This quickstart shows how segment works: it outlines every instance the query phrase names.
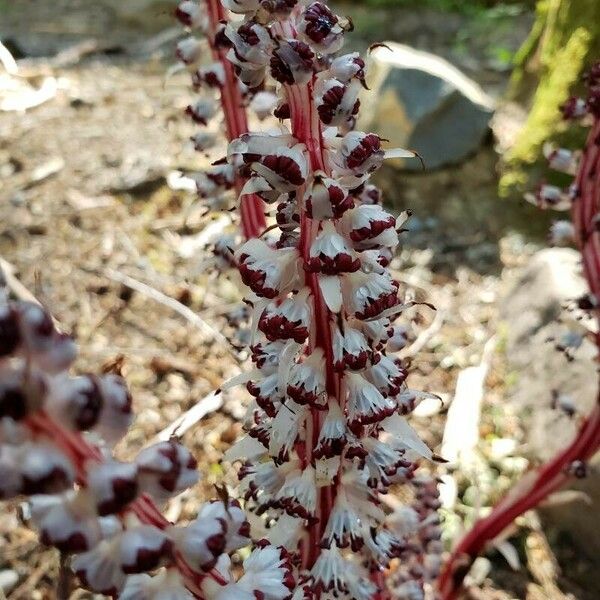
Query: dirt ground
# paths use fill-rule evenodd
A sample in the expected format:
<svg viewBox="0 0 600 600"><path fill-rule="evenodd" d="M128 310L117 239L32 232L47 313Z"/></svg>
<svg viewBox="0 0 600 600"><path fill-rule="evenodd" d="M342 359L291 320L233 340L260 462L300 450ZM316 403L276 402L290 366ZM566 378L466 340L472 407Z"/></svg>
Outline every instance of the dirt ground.
<svg viewBox="0 0 600 600"><path fill-rule="evenodd" d="M26 112L0 111L0 256L11 265L18 280L51 310L65 330L74 333L80 347L77 371L98 371L102 365L123 355L137 415L135 425L117 451L127 457L245 365L245 356L223 341L222 334L233 336L226 314L238 306L244 292L234 272L218 279L210 268L211 256L199 246L199 236L221 216L202 211L188 195L171 191L164 183L169 171L197 169L199 159L185 141L194 130L181 113L191 96L185 75L164 79L177 29L172 28L167 2L93 2L0 2L0 37L21 61L14 94L45 87L54 91L49 100ZM484 348L497 330L497 301L501 285L499 268L518 266L536 247L525 238L507 234L509 223L492 241L493 258L489 260L490 239L455 246L451 270L431 258L448 254L434 239L426 249L421 238L403 249L394 264L403 283L424 292L437 307L437 316L423 313L421 350L413 361L412 384L450 399L460 370L481 363ZM485 559L468 595L475 599L593 599L562 574L534 515L524 523L519 539L523 568L512 573L498 554ZM213 496L216 482L235 487L235 471L220 464L220 455L240 433L245 394L231 392L220 409L206 416L183 437L198 459L204 479L169 508L169 517L191 517L201 501ZM18 523L15 511L5 510L0 516L0 571L15 571L19 578L8 599L53 599L60 557L53 551L41 548L32 532ZM506 381L501 354L496 352L487 382L482 437L521 436L515 416L502 411L502 394ZM419 24L418 15L393 34L450 54L458 50L450 44L462 22L428 12ZM500 92L507 74L481 50L478 62L465 63L492 94ZM414 418L415 425L431 446L440 446L445 409L432 409ZM452 514L446 514L449 538L456 534L455 524L473 512L463 495L469 484L459 481L461 500ZM491 504L519 473L500 470L499 480L483 500ZM205 325L190 321L156 297L158 291L199 315ZM377 32L378 21L375 13L364 26L358 46ZM493 172L486 181L488 195L496 185ZM73 598L90 598L74 584ZM470 185L458 168L460 185ZM526 23L517 29L525 36ZM512 32L509 43L519 43Z"/></svg>

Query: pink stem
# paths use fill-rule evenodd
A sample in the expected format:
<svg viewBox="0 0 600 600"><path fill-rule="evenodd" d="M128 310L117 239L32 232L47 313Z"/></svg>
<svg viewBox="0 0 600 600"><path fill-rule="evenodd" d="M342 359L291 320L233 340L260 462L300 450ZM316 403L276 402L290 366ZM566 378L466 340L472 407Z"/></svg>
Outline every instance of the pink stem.
<svg viewBox="0 0 600 600"><path fill-rule="evenodd" d="M585 420L573 442L547 463L538 468L535 476L529 484L525 485L515 494L511 494L498 504L486 518L480 519L460 542L445 565L438 582L442 600L452 600L457 597L464 579L477 555L484 549L489 541L494 539L520 515L536 506L550 494L558 489L571 477L570 466L577 461L585 462L600 449L600 394L590 415ZM588 139L576 181L579 192L574 202L572 215L583 260L584 272L590 291L596 298L600 299L600 236L594 221L600 207L600 118L596 120ZM596 344L600 347L600 338L595 335Z"/></svg>
<svg viewBox="0 0 600 600"><path fill-rule="evenodd" d="M233 66L226 56L226 50L214 46L214 35L220 23L227 20L227 15L219 0L207 0L208 11L210 16L212 33L208 37L214 59L222 64L225 75L225 82L221 89L221 101L229 141L237 138L248 131L247 115L238 81L233 70ZM266 227L266 221L264 213L264 203L257 195L247 195L240 198L240 210L242 233L246 239L258 237ZM238 176L235 183L235 190L239 198L244 181Z"/></svg>

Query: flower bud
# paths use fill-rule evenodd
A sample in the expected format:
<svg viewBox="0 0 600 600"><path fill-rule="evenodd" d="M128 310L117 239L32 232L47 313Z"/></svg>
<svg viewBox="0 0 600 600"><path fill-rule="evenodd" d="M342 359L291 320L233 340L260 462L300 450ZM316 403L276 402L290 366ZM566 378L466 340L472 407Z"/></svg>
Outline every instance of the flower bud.
<svg viewBox="0 0 600 600"><path fill-rule="evenodd" d="M205 30L207 26L207 22L205 14L201 5L197 2L193 0L185 0L180 2L175 11L175 15L182 25L191 29L198 28L202 30Z"/></svg>
<svg viewBox="0 0 600 600"><path fill-rule="evenodd" d="M306 213L309 218L321 219L340 218L346 211L354 206L354 200L335 180L316 174L315 178L307 188L305 196Z"/></svg>
<svg viewBox="0 0 600 600"><path fill-rule="evenodd" d="M93 495L96 505L98 514L102 516L118 513L126 506L136 498L138 490L137 475L137 469L135 464L114 462L99 463L89 469L87 485Z"/></svg>
<svg viewBox="0 0 600 600"><path fill-rule="evenodd" d="M195 484L198 480L197 463L195 459L186 448L177 442L173 440L155 444L142 450L135 459L135 463L138 467L138 480L141 491L148 493L159 501L163 501Z"/></svg>
<svg viewBox="0 0 600 600"><path fill-rule="evenodd" d="M185 113L196 123L202 125L206 125L211 118L216 114L216 107L214 101L209 98L201 98L195 104L187 106Z"/></svg>
<svg viewBox="0 0 600 600"><path fill-rule="evenodd" d="M147 525L140 525L126 530L120 537L119 544L119 558L122 571L126 574L141 573L155 569L163 564L171 558L172 543L165 533L153 526Z"/></svg>
<svg viewBox="0 0 600 600"><path fill-rule="evenodd" d="M360 267L360 260L355 256L353 251L347 244L345 238L336 231L335 226L328 221L323 224L322 230L311 245L309 258L305 265L305 269L309 272L316 272L328 275L338 275L344 273L356 272Z"/></svg>
<svg viewBox="0 0 600 600"><path fill-rule="evenodd" d="M201 58L202 52L202 42L193 36L190 36L178 42L176 49L176 57L185 64L188 65L196 63Z"/></svg>
<svg viewBox="0 0 600 600"><path fill-rule="evenodd" d="M326 5L320 2L312 2L304 11L301 15L297 26L298 36L322 54L332 54L337 52L343 45L343 39L344 29L341 25L340 20Z"/></svg>

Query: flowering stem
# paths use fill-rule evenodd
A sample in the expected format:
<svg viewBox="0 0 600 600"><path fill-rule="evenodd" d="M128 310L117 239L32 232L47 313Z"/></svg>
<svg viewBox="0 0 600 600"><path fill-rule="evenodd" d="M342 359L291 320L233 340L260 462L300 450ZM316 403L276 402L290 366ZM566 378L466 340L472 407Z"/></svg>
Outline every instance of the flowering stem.
<svg viewBox="0 0 600 600"><path fill-rule="evenodd" d="M323 171L330 176L323 155L322 125L315 107L314 81L305 86L285 85L287 99L290 109L291 127L292 135L300 142L306 145L311 171ZM306 269L306 283L311 292L315 322L314 333L309 340L309 346L311 353L314 348L322 348L326 362L326 390L330 400L334 398L343 409L341 394L341 376L334 372L331 323L332 316L323 299L316 273L311 273ZM308 525L308 544L303 544L302 561L302 569L310 569L318 557L320 541L328 521L336 493L336 485L320 488L314 523ZM319 221L308 218L302 202L305 191L305 185L297 191L300 213L300 234L299 251L305 268L310 258L310 249L318 233ZM305 455L307 464L311 464L313 451L317 444L319 435L323 422L323 411L313 407L310 411L309 425L307 433ZM282 33L290 39L295 38L295 32L292 27L286 24L281 27ZM280 25L274 25L272 30L277 31Z"/></svg>
<svg viewBox="0 0 600 600"><path fill-rule="evenodd" d="M457 597L464 578L473 562L489 541L496 537L520 515L536 506L550 494L560 488L572 476L574 464L584 463L596 453L600 445L600 393L591 413L585 420L573 442L547 463L525 477L492 511L486 518L480 519L460 542L447 562L438 581L443 600L451 600ZM577 192L572 211L572 218L579 247L583 258L584 274L593 297L600 298L600 234L596 224L600 203L600 119L596 119L589 135L575 184ZM600 337L595 333L595 341L600 351Z"/></svg>
<svg viewBox="0 0 600 600"><path fill-rule="evenodd" d="M220 62L224 70L225 82L221 89L221 101L227 133L228 140L235 139L248 131L247 115L239 85L231 63L226 57L226 49L215 47L214 36L220 23L228 20L226 12L219 0L206 0L211 23L211 33L208 37L214 60ZM241 198L240 205L240 215L242 231L245 239L258 237L267 225L264 213L264 205L261 199L255 195L248 195ZM238 176L235 183L236 194L239 197L244 181Z"/></svg>
<svg viewBox="0 0 600 600"><path fill-rule="evenodd" d="M99 448L87 443L81 435L66 428L50 417L43 410L27 418L27 425L33 434L52 440L53 444L65 454L76 468L77 480L80 485L85 485L90 462L100 462L104 459ZM125 511L134 514L140 522L164 530L173 525L163 515L148 495L144 493L126 507ZM200 587L202 580L207 576L213 578L219 585L226 585L227 581L214 569L206 574L194 571L179 553L175 552L175 561L186 582L186 587L199 599L204 600Z"/></svg>

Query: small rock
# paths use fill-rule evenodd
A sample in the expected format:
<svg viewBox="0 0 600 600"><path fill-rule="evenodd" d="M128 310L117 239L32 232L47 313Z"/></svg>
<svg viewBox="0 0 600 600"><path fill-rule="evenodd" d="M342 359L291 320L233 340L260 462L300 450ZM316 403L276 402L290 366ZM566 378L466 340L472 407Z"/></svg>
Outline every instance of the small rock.
<svg viewBox="0 0 600 600"><path fill-rule="evenodd" d="M493 100L473 81L444 59L435 55L392 42L387 42L371 52L367 80L371 91L362 103L360 130L376 131L384 138L390 141L390 147L403 147L417 151L423 158L428 169L459 163L480 146L488 130L488 126L493 110ZM411 159L397 160L402 168L417 170L421 168L418 161Z"/></svg>
<svg viewBox="0 0 600 600"><path fill-rule="evenodd" d="M11 569L8 569L0 571L0 590L5 594L10 593L16 586L19 580L19 576L17 572Z"/></svg>

